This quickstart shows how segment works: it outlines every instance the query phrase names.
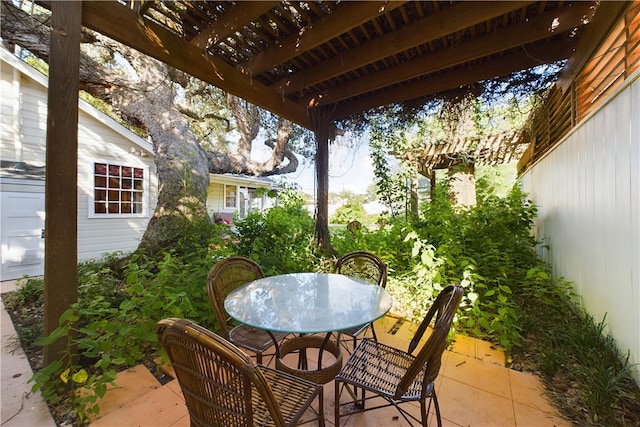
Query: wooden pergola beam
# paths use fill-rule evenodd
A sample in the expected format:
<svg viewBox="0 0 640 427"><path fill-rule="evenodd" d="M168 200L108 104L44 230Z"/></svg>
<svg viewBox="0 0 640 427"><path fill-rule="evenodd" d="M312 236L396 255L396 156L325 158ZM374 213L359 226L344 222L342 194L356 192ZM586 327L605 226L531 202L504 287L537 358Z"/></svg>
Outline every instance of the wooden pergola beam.
<svg viewBox="0 0 640 427"><path fill-rule="evenodd" d="M200 49L205 49L211 44L215 44L224 39L232 35L250 22L254 20L278 4L280 2L274 1L245 1L235 3L227 13L228 19L214 22L190 41Z"/></svg>
<svg viewBox="0 0 640 427"><path fill-rule="evenodd" d="M251 77L239 72L223 61L208 54L202 49L170 32L157 24L139 16L136 12L123 7L117 2L98 1L82 2L83 10L82 24L88 27L201 80L290 120L311 130L312 125L305 107L277 94Z"/></svg>
<svg viewBox="0 0 640 427"><path fill-rule="evenodd" d="M589 3L580 3L571 8L565 9L560 13L552 11L531 20L509 28L479 37L460 46L453 47L448 50L442 50L429 55L423 56L390 69L365 76L355 81L332 87L319 94L314 94L303 98L305 105L313 98L317 99L321 104L330 104L391 85L409 80L441 70L449 68L472 60L491 55L541 40L549 36L551 23L557 18L558 26L553 30L560 33L582 25L582 18L588 10Z"/></svg>
<svg viewBox="0 0 640 427"><path fill-rule="evenodd" d="M313 31L306 31L294 38L289 38L265 50L239 66L239 70L244 73L257 75L269 69L316 47L382 14L404 5L404 1L385 2L381 1L357 1L340 3L334 13L313 24Z"/></svg>
<svg viewBox="0 0 640 427"><path fill-rule="evenodd" d="M527 51L519 50L508 55L504 55L490 63L484 63L447 72L425 80L421 80L399 87L382 90L375 94L339 104L332 117L338 119L346 117L380 106L404 101L453 89L479 81L500 76L539 65L544 61L553 62L565 58L575 47L575 41L568 39L563 45L555 44L551 47L543 46L538 46Z"/></svg>
<svg viewBox="0 0 640 427"><path fill-rule="evenodd" d="M348 51L344 54L324 62L323 66L288 77L270 85L272 89L285 94L293 93L374 62L389 57L427 42L464 29L485 21L494 16L498 16L525 6L533 2L463 2L446 9L440 13L426 17L393 33L374 39Z"/></svg>

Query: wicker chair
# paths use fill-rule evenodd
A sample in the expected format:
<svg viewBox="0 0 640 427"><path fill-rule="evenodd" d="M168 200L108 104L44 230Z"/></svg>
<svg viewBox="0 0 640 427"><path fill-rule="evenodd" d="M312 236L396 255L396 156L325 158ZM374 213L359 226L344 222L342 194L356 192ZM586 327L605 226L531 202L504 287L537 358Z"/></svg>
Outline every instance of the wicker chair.
<svg viewBox="0 0 640 427"><path fill-rule="evenodd" d="M460 285L449 286L440 292L409 345L408 352L366 338L361 340L351 356L336 377L335 384L335 426L339 426L340 417L354 413L394 405L407 422L412 426L412 420L420 422L422 426L427 426L429 410L433 401L438 425L442 425L440 411L434 385L441 363L441 357L447 345L447 336L463 295L463 289ZM420 421L401 407L403 403L420 401L421 417ZM435 323L431 334L415 356L412 354L435 315ZM381 396L387 403L365 408L366 401ZM338 405L341 394L346 389L354 400ZM362 391L361 398L357 398L357 388ZM350 404L353 410L346 413ZM367 392L371 392L369 397L365 397ZM345 409L341 415L341 407ZM429 405L425 402L429 399Z"/></svg>
<svg viewBox="0 0 640 427"><path fill-rule="evenodd" d="M218 261L209 271L207 283L208 296L219 326L222 336L238 346L255 353L257 363L262 363L262 355L275 344L273 339L280 341L287 335L282 333L275 333L271 335L266 331L242 324L236 326L232 328L228 325L231 319L224 307L224 300L231 291L244 284L257 279L265 277L263 270L257 263L250 259L238 256L234 256Z"/></svg>
<svg viewBox="0 0 640 427"><path fill-rule="evenodd" d="M191 426L291 426L297 424L314 400L318 398L317 418L320 426L324 425L322 387L284 372L258 365L238 347L212 332L185 319L170 318L159 321L157 328L158 339L167 353L183 393L189 414Z"/></svg>
<svg viewBox="0 0 640 427"><path fill-rule="evenodd" d="M377 256L371 252L363 251L356 251L347 254L338 259L334 267L334 273L342 274L353 277L359 278L386 288L387 276L387 268L385 263ZM353 346L355 348L358 337L366 331L370 326L373 337L377 342L377 337L372 322L362 326L343 331L340 333L352 338ZM349 351L348 347L344 347Z"/></svg>

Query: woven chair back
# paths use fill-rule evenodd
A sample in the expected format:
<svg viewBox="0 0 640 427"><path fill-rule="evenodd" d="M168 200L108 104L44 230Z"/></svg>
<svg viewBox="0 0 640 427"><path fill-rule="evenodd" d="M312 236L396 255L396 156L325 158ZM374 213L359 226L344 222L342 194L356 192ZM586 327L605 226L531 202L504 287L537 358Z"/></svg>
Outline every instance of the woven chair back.
<svg viewBox="0 0 640 427"><path fill-rule="evenodd" d="M157 328L158 339L168 355L184 395L192 426L253 426L257 420L273 419L276 426L284 424L284 419L266 379L256 364L241 350L221 337L198 325L184 319L169 318L159 321Z"/></svg>
<svg viewBox="0 0 640 427"><path fill-rule="evenodd" d="M244 284L257 279L265 277L263 270L256 262L248 258L237 256L226 258L217 262L209 271L207 282L207 288L209 300L212 307L222 335L224 338L229 339L229 329L228 324L230 317L224 307L224 300L229 293Z"/></svg>
<svg viewBox="0 0 640 427"><path fill-rule="evenodd" d="M428 327L434 322L433 331L417 354L411 365L399 382L395 395L399 398L408 390L416 380L421 380L423 394L427 386L435 380L441 367L441 357L447 346L447 337L452 323L461 301L464 291L461 285L451 285L442 290L438 295L419 327L410 343L408 351L410 354L414 351Z"/></svg>
<svg viewBox="0 0 640 427"><path fill-rule="evenodd" d="M380 258L371 252L363 251L356 251L347 254L338 259L334 267L334 273L337 273L358 278L386 287L387 277L387 266Z"/></svg>

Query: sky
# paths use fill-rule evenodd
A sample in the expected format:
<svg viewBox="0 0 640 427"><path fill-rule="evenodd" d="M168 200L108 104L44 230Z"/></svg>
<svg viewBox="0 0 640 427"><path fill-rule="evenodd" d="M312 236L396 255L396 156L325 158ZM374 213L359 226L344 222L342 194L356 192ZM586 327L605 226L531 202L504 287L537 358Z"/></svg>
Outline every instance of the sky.
<svg viewBox="0 0 640 427"><path fill-rule="evenodd" d="M366 193L367 189L374 181L374 176L372 160L369 155L369 148L367 143L360 141L356 147L345 147L338 142L330 144L329 151L329 193L336 193L344 191L349 191L353 193L362 194ZM287 175L287 181L296 183L300 186L303 192L310 194L315 194L315 167L313 163L305 162L305 164L301 164L296 173Z"/></svg>
<svg viewBox="0 0 640 427"><path fill-rule="evenodd" d="M346 191L358 194L365 194L367 189L374 181L373 163L370 157L368 144L366 140L354 141L355 147L346 147L349 141L339 140L346 137L338 137L337 141L330 144L329 149L329 193L335 193ZM296 172L282 176L287 182L294 183L300 186L302 191L311 195L315 194L315 170L314 163L300 159L300 164ZM270 154L270 148L264 147L267 151L258 154L259 157Z"/></svg>

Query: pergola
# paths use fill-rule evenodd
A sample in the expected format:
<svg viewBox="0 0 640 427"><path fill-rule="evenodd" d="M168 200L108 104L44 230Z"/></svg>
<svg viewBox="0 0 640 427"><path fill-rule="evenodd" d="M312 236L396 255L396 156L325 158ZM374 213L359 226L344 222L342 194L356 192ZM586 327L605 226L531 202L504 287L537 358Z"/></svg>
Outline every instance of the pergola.
<svg viewBox="0 0 640 427"><path fill-rule="evenodd" d="M317 210L316 232L320 245L328 235L328 142L334 122L379 106L405 102L415 102L441 92L547 63L568 59L564 75L569 76L578 71L601 37L624 9L628 2L566 1L480 2L470 1L208 1L116 0L112 1L50 1L38 2L52 11L46 176L45 335L57 327L59 315L77 299L77 259L69 254L77 254L76 199L78 74L81 25L87 27L313 131L316 137ZM44 359L54 360L58 347L49 346Z"/></svg>

